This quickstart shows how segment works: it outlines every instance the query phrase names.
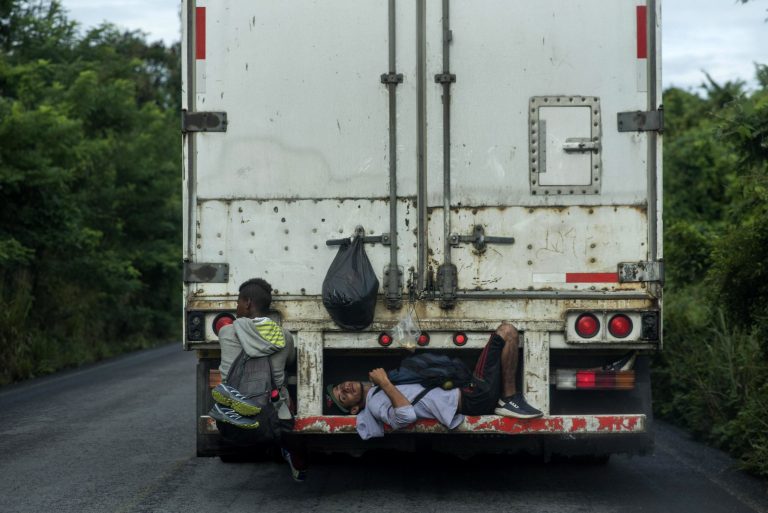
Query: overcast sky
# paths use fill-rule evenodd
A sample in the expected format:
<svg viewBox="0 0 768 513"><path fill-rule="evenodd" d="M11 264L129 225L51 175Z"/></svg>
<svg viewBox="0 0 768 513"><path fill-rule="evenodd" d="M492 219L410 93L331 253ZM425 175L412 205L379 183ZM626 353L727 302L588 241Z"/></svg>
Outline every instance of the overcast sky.
<svg viewBox="0 0 768 513"><path fill-rule="evenodd" d="M768 0L752 0L743 6L736 0L662 0L663 18L663 81L665 87L672 85L696 89L705 79L702 69L706 71L718 82L739 79L754 83L754 62L768 65ZM73 18L87 28L106 20L126 28L144 30L151 40L161 39L169 43L180 39L179 0L62 0L63 4Z"/></svg>

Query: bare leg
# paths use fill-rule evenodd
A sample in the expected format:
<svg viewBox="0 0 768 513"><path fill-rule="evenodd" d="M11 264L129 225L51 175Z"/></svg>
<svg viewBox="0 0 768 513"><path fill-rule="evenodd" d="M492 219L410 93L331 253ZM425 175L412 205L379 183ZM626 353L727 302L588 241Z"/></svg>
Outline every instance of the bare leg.
<svg viewBox="0 0 768 513"><path fill-rule="evenodd" d="M518 361L519 336L515 327L508 323L504 322L497 328L496 333L504 339L505 343L501 353L501 366L502 398L508 398L516 394L516 373Z"/></svg>
<svg viewBox="0 0 768 513"><path fill-rule="evenodd" d="M518 393L515 385L518 359L519 335L515 327L507 323L502 323L495 332L504 339L505 343L500 356L500 369L502 385L502 395L500 403L493 412L498 415L526 419L541 417L542 412L528 404L525 400L522 393Z"/></svg>

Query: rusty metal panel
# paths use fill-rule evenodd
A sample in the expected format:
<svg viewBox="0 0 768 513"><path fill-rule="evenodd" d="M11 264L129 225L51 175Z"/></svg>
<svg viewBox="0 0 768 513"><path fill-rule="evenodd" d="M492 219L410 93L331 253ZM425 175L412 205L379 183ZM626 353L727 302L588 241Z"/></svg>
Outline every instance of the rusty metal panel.
<svg viewBox="0 0 768 513"><path fill-rule="evenodd" d="M198 225L196 229L195 261L226 261L229 265L229 283L201 283L192 288L198 296L236 295L240 283L255 276L265 277L277 291L273 295L319 295L326 272L339 248L326 246L326 240L352 236L357 225L363 225L367 235L379 235L389 232L389 207L387 201L378 199L336 200L261 200L244 198L235 200L219 199L201 199L198 206ZM398 215L399 261L405 269L416 264L416 237L412 229L415 208L411 200L403 199L399 201ZM382 272L389 262L389 247L378 243L365 245L366 252L381 283L385 283Z"/></svg>
<svg viewBox="0 0 768 513"><path fill-rule="evenodd" d="M199 262L195 263L185 261L183 271L183 278L185 283L227 283L229 279L229 265L226 263L203 263Z"/></svg>
<svg viewBox="0 0 768 513"><path fill-rule="evenodd" d="M322 415L322 405L323 395L322 391L323 367L322 333L305 331L299 333L296 341L298 374L297 395L297 415L302 416Z"/></svg>
<svg viewBox="0 0 768 513"><path fill-rule="evenodd" d="M524 357L523 368L523 392L528 402L546 415L549 411L549 332L531 331L524 334L525 341L523 353Z"/></svg>
<svg viewBox="0 0 768 513"><path fill-rule="evenodd" d="M597 434L641 433L646 431L646 415L589 415L555 416L532 419L519 419L492 415L484 416L467 416L462 424L454 430L450 430L433 419L421 419L409 426L395 432L386 427L388 433L445 433L470 434L529 435ZM355 416L298 416L293 431L304 433L333 434L356 433Z"/></svg>
<svg viewBox="0 0 768 513"><path fill-rule="evenodd" d="M481 347L487 340L487 334L493 331L503 319L512 322L522 332L549 332L551 347L567 347L564 334L566 311L573 310L603 311L608 310L638 311L658 308L653 298L616 300L607 296L603 299L571 300L495 299L459 302L454 310L448 314L433 302L416 302L414 308L420 328L431 333L433 337L429 347L452 347L447 337L455 331L465 331L469 337L468 347ZM307 332L323 332L325 347L337 349L346 348L370 348L379 347L376 338L379 332L392 330L402 315L402 311L389 311L381 301L376 305L376 319L365 332L352 333L343 331L331 321L320 299L315 296L285 297L278 296L272 305L285 328L294 333ZM223 311L235 312L235 295L226 298L206 296L193 296L187 303L188 310L205 311L205 342L189 345L196 347L217 347L204 344L216 343L217 339L212 330L212 322L217 313ZM634 344L635 348L648 346Z"/></svg>
<svg viewBox="0 0 768 513"><path fill-rule="evenodd" d="M602 291L641 290L640 283L621 283L615 278L610 282L597 281L568 283L564 275L570 273L616 274L619 262L643 260L647 257L647 216L644 208L609 206L582 207L483 207L458 207L451 210L451 229L459 234L471 234L477 225L484 226L488 236L515 237L515 244L488 244L486 251L479 252L468 242L452 249L452 260L458 268L459 290L551 290L572 291L595 290ZM442 230L443 209L433 208L430 217L429 241L431 252L431 264L435 269L443 259Z"/></svg>

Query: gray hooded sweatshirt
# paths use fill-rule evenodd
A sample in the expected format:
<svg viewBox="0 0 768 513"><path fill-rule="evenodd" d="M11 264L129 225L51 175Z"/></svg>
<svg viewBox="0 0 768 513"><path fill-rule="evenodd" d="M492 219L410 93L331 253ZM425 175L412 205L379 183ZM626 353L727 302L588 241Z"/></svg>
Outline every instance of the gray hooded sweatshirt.
<svg viewBox="0 0 768 513"><path fill-rule="evenodd" d="M278 388L282 388L285 380L285 367L288 360L293 358L294 347L292 335L267 317L261 318L246 318L242 317L235 320L233 324L222 327L219 332L219 339L221 350L221 361L219 369L222 377L222 381L226 382L230 367L242 349L248 356L253 357L269 356L275 384Z"/></svg>

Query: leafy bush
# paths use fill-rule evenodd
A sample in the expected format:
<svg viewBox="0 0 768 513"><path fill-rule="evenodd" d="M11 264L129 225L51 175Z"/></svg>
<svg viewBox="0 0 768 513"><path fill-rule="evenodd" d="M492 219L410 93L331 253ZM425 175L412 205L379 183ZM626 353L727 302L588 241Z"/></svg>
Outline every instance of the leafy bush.
<svg viewBox="0 0 768 513"><path fill-rule="evenodd" d="M670 128L665 137L665 206L666 220L665 243L668 282L666 290L664 327L665 351L657 358L655 392L657 414L689 429L694 435L739 457L745 467L758 474L768 475L768 309L768 69L758 65L759 90L746 94L741 83L717 84L709 80L703 97L674 89L664 92Z"/></svg>
<svg viewBox="0 0 768 513"><path fill-rule="evenodd" d="M181 237L181 176L178 133L180 85L178 45L167 49L162 43L148 44L140 33L119 31L108 24L81 34L56 1L0 1L0 355L4 364L0 374L0 385L179 336Z"/></svg>

